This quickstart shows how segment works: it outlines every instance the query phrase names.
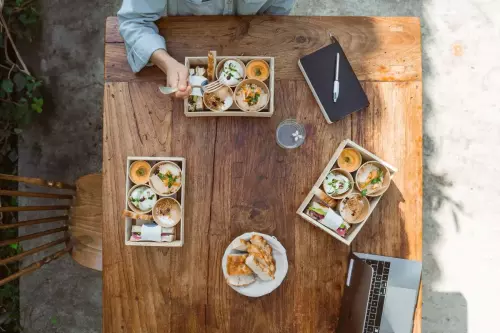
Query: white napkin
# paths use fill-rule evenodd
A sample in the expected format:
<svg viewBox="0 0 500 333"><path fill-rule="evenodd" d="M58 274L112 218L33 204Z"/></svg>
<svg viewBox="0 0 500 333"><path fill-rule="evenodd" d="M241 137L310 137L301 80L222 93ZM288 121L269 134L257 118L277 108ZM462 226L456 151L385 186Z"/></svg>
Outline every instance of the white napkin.
<svg viewBox="0 0 500 333"><path fill-rule="evenodd" d="M161 242L161 226L158 225L153 223L148 223L150 224L143 224L141 228L141 240L144 241L148 241Z"/></svg>

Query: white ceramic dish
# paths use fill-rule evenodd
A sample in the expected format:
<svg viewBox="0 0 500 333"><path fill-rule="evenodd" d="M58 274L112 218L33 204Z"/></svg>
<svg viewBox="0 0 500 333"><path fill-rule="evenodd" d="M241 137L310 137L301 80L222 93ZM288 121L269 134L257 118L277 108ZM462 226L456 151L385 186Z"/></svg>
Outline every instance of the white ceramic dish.
<svg viewBox="0 0 500 333"><path fill-rule="evenodd" d="M249 232L237 237L238 238L242 238L249 241L252 235L261 235L269 244L273 249L273 256L276 262L276 268L275 279L271 281L263 281L258 279L253 283L247 286L239 287L228 284L232 289L241 294L250 297L260 297L270 293L280 286L286 276L288 269L288 264L286 250L280 242L275 237L255 232ZM227 258L229 254L240 254L245 252L233 250L228 246L225 251L222 260L222 268L225 279L228 279L227 270Z"/></svg>

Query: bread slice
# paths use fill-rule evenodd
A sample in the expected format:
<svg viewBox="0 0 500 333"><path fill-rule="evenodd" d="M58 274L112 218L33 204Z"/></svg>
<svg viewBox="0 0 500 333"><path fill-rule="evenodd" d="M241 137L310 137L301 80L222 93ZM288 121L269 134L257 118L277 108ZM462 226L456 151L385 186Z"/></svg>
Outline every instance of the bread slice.
<svg viewBox="0 0 500 333"><path fill-rule="evenodd" d="M250 242L254 245L258 246L260 248L269 255L272 255L272 248L262 236L258 235L253 235L250 240Z"/></svg>
<svg viewBox="0 0 500 333"><path fill-rule="evenodd" d="M249 254L230 254L227 258L227 272L229 276L249 275L253 275L253 271L246 265L245 260L247 259L248 255Z"/></svg>
<svg viewBox="0 0 500 333"><path fill-rule="evenodd" d="M230 246L232 250L243 251L245 251L246 253L248 245L251 243L241 238L237 238L232 242Z"/></svg>
<svg viewBox="0 0 500 333"><path fill-rule="evenodd" d="M274 279L274 275L265 264L263 265L255 256L251 255L250 255L246 258L245 262L248 267L262 280L265 281L269 281Z"/></svg>
<svg viewBox="0 0 500 333"><path fill-rule="evenodd" d="M256 281L255 277L252 275L239 275L235 276L229 276L226 280L227 283L231 285L240 287L249 285Z"/></svg>

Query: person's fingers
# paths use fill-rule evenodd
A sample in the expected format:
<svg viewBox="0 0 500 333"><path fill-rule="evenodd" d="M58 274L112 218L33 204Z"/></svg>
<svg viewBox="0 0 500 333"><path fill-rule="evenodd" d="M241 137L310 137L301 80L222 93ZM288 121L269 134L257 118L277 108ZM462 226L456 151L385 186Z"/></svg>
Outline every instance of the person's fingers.
<svg viewBox="0 0 500 333"><path fill-rule="evenodd" d="M184 91L187 89L188 85L188 73L189 75L188 69L184 66L178 71L179 85L179 90Z"/></svg>
<svg viewBox="0 0 500 333"><path fill-rule="evenodd" d="M172 87L177 87L177 74L176 76L175 72L173 76L172 74L167 76L167 86Z"/></svg>
<svg viewBox="0 0 500 333"><path fill-rule="evenodd" d="M189 96L191 92L190 88L189 88L184 91L177 91L175 96L178 98L185 98Z"/></svg>

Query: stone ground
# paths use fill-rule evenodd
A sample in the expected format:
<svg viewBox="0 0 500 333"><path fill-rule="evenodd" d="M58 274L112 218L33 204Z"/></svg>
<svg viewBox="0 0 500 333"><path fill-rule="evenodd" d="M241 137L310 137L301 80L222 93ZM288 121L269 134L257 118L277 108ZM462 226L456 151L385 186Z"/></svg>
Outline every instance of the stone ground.
<svg viewBox="0 0 500 333"><path fill-rule="evenodd" d="M495 152L500 144L500 104L497 97L500 87L500 66L496 60L500 58L500 2L493 0L357 0L298 0L294 15L351 15L420 16L422 26L424 78L424 284L423 332L437 333L492 332L497 325L500 274L500 228L495 218L500 214L500 190L491 188L499 168ZM72 181L84 174L100 171L102 155L101 135L102 131L101 106L103 83L103 38L105 17L116 14L120 0L96 1L41 0L43 21L39 45L28 50L31 64L46 81L51 100L38 123L26 131L19 146L19 174ZM21 306L25 332L100 332L102 324L101 274L81 267L67 256L21 280ZM35 244L24 244L27 249Z"/></svg>

